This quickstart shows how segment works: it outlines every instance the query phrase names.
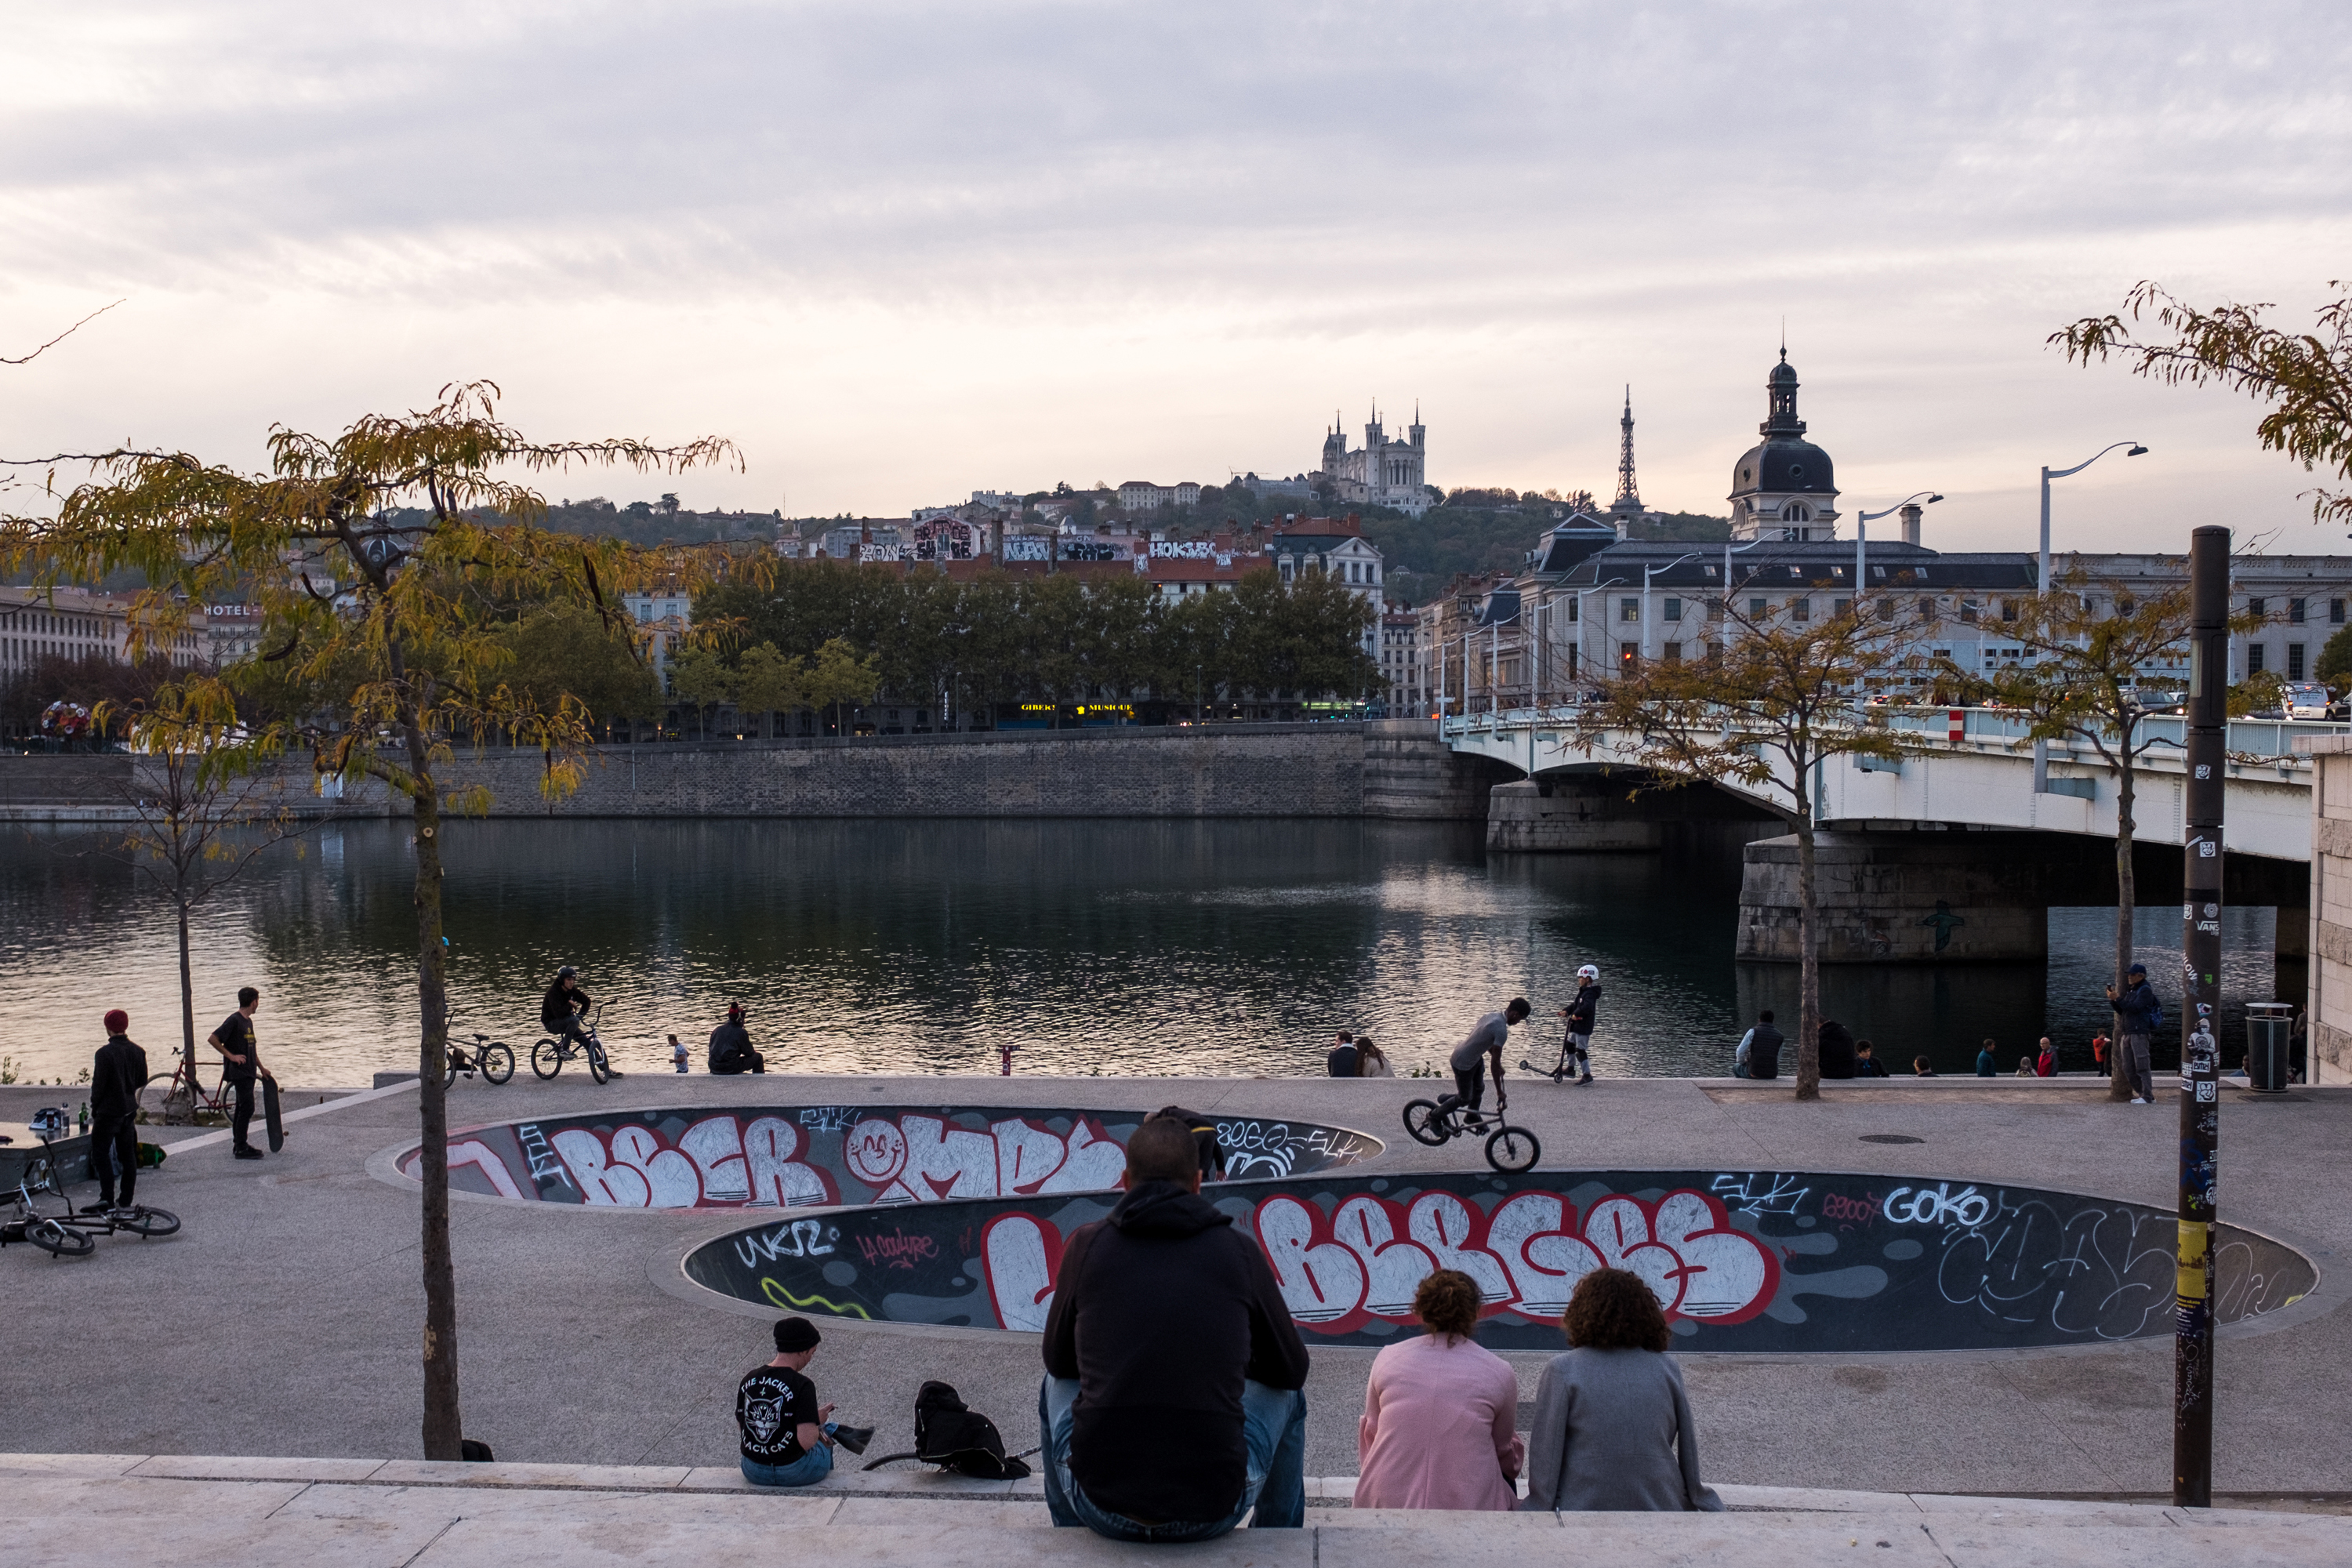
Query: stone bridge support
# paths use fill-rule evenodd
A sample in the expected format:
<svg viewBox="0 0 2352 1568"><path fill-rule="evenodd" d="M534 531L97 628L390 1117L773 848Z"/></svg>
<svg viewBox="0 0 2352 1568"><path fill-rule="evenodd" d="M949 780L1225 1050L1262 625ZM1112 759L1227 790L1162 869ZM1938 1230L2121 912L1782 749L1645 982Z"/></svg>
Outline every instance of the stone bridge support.
<svg viewBox="0 0 2352 1568"><path fill-rule="evenodd" d="M1546 773L1493 786L1487 810L1487 848L1502 852L1573 852L1668 849L1728 857L1748 842L1782 831L1779 816L1711 786L1654 787L1650 776L1632 769Z"/></svg>

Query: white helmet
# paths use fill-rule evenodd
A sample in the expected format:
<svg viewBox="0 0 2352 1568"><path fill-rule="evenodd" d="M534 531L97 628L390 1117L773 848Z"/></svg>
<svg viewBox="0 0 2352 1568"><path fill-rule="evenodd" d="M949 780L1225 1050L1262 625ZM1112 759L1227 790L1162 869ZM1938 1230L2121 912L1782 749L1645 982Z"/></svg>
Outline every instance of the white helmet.
<svg viewBox="0 0 2352 1568"><path fill-rule="evenodd" d="M1597 966L1588 963L1580 967L1577 972L1577 977L1580 983L1597 983L1601 977Z"/></svg>

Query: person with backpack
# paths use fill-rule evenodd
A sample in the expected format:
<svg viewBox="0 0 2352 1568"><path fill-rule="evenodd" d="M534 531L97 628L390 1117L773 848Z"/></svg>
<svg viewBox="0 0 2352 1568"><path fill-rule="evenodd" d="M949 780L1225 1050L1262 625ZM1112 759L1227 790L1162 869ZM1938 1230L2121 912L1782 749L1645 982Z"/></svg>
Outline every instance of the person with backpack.
<svg viewBox="0 0 2352 1568"><path fill-rule="evenodd" d="M1305 1384L1309 1359L1265 1253L1229 1215L1200 1196L1201 1172L1194 1132L1180 1120L1154 1116L1138 1126L1127 1144L1121 1198L1104 1219L1078 1227L1065 1245L1043 1338L1039 1415L1045 1501L1055 1527L1085 1527L1108 1539L1141 1542L1202 1541L1227 1534L1255 1508L1255 1528L1299 1528L1304 1521Z"/></svg>
<svg viewBox="0 0 2352 1568"><path fill-rule="evenodd" d="M1735 1075L1759 1079L1769 1079L1778 1078L1779 1053L1784 1038L1774 1026L1775 1013L1768 1009L1759 1013L1758 1022L1742 1039L1735 1057Z"/></svg>
<svg viewBox="0 0 2352 1568"><path fill-rule="evenodd" d="M2151 1068L2150 1045L2153 1035L2164 1026L2164 1014L2161 1003L2147 982L2146 966L2136 962L2127 968L2126 988L2120 995L2111 984L2104 990L2116 1018L2116 1053L2118 1075L2132 1089L2131 1104L2154 1104Z"/></svg>

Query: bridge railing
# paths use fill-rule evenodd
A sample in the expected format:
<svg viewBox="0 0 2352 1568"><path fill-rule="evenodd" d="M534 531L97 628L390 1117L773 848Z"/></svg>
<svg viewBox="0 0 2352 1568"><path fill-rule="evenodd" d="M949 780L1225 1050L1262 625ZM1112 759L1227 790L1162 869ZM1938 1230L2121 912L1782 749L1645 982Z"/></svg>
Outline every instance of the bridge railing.
<svg viewBox="0 0 2352 1568"><path fill-rule="evenodd" d="M1957 710L1906 708L1885 714L1889 729L1929 742L1996 744L2021 748L2031 740L2031 721L2013 710L1969 708ZM2316 737L2352 734L2352 723L2306 721L2237 720L2229 723L2225 746L2235 758L2296 760L2303 756L2295 742ZM1446 715L1440 720L1441 737L1452 741L1477 734L1573 724L1578 711L1574 705ZM2142 721L2142 733L2160 749L2185 748L2187 721L2179 715L2152 715ZM1952 720L1956 712L1960 720L1956 731ZM2065 750L2063 741L2053 744Z"/></svg>

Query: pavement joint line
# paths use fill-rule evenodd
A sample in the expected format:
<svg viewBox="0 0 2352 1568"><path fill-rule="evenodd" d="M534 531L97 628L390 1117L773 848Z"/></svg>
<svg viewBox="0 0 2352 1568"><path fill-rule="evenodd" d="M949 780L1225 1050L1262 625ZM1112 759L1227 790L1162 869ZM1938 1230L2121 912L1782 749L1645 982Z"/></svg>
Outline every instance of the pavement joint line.
<svg viewBox="0 0 2352 1568"><path fill-rule="evenodd" d="M418 1088L415 1080L368 1089L282 1113L280 1120L281 1127L358 1104L380 1100ZM168 1154L173 1154L217 1146L233 1139L235 1131L231 1126L165 1144ZM281 1089L281 1094L314 1091Z"/></svg>

